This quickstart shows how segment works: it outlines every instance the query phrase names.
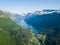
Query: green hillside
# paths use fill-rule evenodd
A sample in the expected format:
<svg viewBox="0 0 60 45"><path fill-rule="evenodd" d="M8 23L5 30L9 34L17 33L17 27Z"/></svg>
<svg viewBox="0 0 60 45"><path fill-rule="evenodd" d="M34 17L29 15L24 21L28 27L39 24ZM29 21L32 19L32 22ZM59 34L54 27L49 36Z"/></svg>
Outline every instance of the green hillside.
<svg viewBox="0 0 60 45"><path fill-rule="evenodd" d="M5 15L1 10L0 13L0 45L40 45L39 41L35 38L31 31L25 29L19 26L7 16L6 17L6 13Z"/></svg>

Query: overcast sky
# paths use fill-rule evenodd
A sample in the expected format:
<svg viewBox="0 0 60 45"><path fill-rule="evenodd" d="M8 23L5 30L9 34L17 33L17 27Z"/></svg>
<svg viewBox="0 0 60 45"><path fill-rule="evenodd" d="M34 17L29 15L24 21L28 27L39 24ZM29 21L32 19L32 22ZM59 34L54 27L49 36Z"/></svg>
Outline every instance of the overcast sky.
<svg viewBox="0 0 60 45"><path fill-rule="evenodd" d="M4 10L12 12L23 13L33 12L33 11L45 9L60 9L60 0L0 0L0 10Z"/></svg>

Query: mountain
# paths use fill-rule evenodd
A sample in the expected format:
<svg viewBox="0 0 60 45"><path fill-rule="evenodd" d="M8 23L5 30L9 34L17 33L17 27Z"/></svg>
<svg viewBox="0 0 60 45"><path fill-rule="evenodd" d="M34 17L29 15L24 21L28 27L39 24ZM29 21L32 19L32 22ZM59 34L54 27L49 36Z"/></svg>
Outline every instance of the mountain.
<svg viewBox="0 0 60 45"><path fill-rule="evenodd" d="M19 14L13 14L8 12L4 12L0 10L0 27L1 33L0 34L3 34L1 35L0 36L1 38L2 36L2 40L0 41L1 45L5 45L3 44L9 45L60 45L60 10L48 10L50 9L46 10L45 9L41 11L36 11L32 13L28 13L24 15L26 16L22 16ZM6 41L9 40L11 39L11 42L9 41ZM6 35L5 39L4 36L4 35ZM5 41L6 38L7 40ZM6 43L8 42L8 44ZM10 38L7 38L8 37ZM4 43L3 41L4 40Z"/></svg>
<svg viewBox="0 0 60 45"><path fill-rule="evenodd" d="M60 45L60 10L44 10L40 11L36 11L32 13L29 13L27 14L25 19L26 23L30 25L36 29L39 33L46 34L47 38L46 36L46 45Z"/></svg>
<svg viewBox="0 0 60 45"><path fill-rule="evenodd" d="M0 45L40 45L39 41L35 38L34 34L30 31L32 30L27 30L23 28L25 27L22 27L19 25L13 20L11 20L15 18L12 17L11 19L12 14L11 16L10 13L7 13L0 10ZM17 16L16 15L16 17L17 17Z"/></svg>

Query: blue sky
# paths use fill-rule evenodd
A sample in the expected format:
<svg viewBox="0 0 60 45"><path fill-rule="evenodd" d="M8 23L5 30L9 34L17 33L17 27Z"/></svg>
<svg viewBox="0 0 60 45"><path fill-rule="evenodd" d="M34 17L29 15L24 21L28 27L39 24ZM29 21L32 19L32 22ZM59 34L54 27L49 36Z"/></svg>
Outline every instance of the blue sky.
<svg viewBox="0 0 60 45"><path fill-rule="evenodd" d="M60 9L60 0L0 0L0 10L4 10L12 12L21 13L25 13L32 12L37 10L48 9Z"/></svg>

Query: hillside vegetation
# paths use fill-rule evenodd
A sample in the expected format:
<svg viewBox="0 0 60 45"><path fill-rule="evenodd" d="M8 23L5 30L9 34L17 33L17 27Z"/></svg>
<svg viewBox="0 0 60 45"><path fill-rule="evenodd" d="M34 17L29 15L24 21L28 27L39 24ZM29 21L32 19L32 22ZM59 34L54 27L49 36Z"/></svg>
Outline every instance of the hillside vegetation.
<svg viewBox="0 0 60 45"><path fill-rule="evenodd" d="M0 12L0 45L40 45L39 41L38 41L30 30L27 30L23 28L18 25L13 21L4 13L1 11Z"/></svg>

